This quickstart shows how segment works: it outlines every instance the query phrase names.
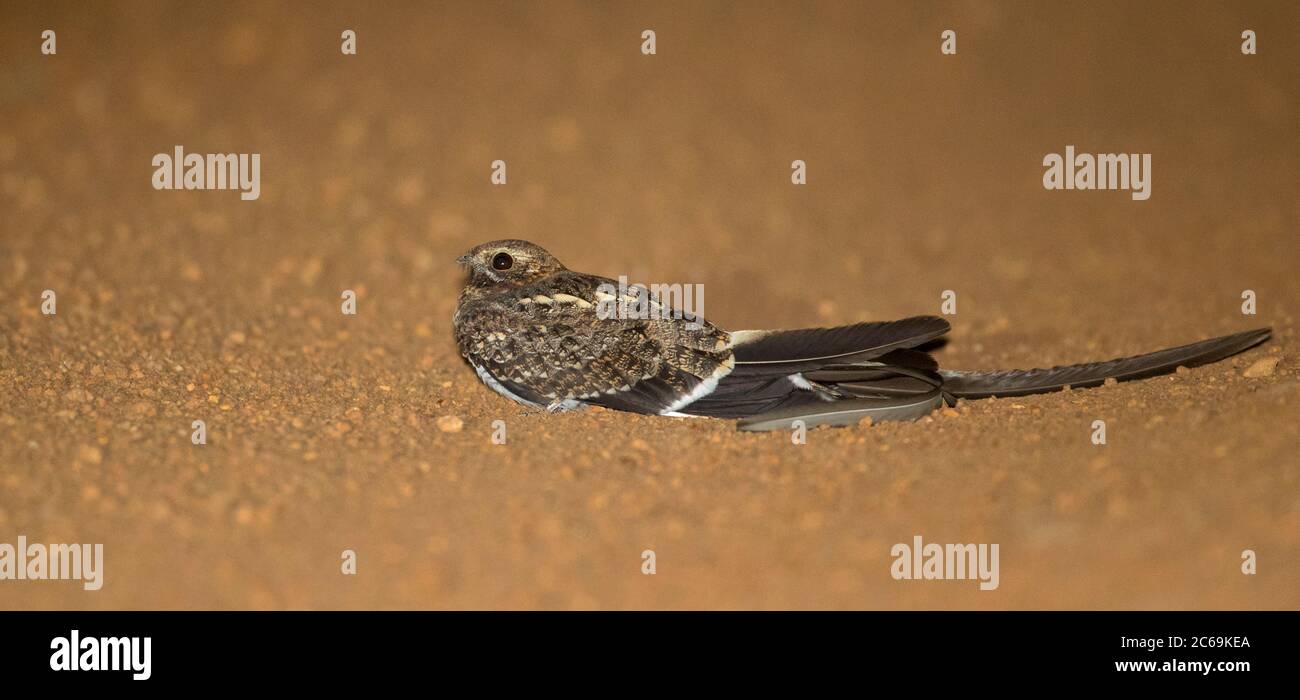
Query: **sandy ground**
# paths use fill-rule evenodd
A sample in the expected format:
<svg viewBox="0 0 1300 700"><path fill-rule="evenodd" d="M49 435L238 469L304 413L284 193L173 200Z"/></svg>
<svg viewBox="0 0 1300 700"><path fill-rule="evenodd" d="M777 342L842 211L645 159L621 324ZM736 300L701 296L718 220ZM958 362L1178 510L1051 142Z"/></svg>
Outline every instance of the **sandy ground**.
<svg viewBox="0 0 1300 700"><path fill-rule="evenodd" d="M106 585L92 593L71 582L0 581L0 608L1300 608L1300 364L1297 360L1300 12L1293 3L744 3L367 5L318 9L270 4L4 3L0 15L0 541L103 542ZM1238 358L1154 380L1046 396L970 403L916 423L811 432L805 446L782 434L738 434L727 421L650 418L605 411L556 416L525 411L485 389L458 357L449 326L461 277L452 259L475 243L505 236L537 241L575 269L640 281L704 283L708 317L726 328L794 327L937 313L943 289L959 293L951 343L937 354L948 368L1024 367L1109 358L1259 326L1273 326L1275 339ZM1088 151L1153 153L1152 199L1137 203L1122 192L1046 192L1040 160L1073 144ZM244 203L235 192L153 191L151 157L180 143L189 151L262 153L261 199ZM890 578L890 546L921 534L927 541L999 543L1000 588L982 593L973 581L899 582ZM939 31L959 30L958 56L939 55ZM1260 54L1239 53L1242 29L1258 31ZM1267 377L1242 376L1260 358L1281 358ZM339 54L342 29L358 31L358 55ZM508 161L508 185L489 184L492 160ZM808 162L808 185L790 184L791 160ZM38 53L44 28L57 30L57 55ZM658 55L639 53L644 28L657 30ZM358 292L358 315L340 313L341 290ZM1257 551L1258 575L1240 573L1241 550ZM1258 316L1241 315L1243 289L1258 293ZM57 316L40 314L42 290L57 291ZM208 445L191 445L190 423L207 421ZM343 549L357 552L358 575L339 573ZM1106 446L1088 440L1095 419L1108 423ZM644 549L656 551L657 574L640 573ZM490 442L494 420L506 421L507 445Z"/></svg>

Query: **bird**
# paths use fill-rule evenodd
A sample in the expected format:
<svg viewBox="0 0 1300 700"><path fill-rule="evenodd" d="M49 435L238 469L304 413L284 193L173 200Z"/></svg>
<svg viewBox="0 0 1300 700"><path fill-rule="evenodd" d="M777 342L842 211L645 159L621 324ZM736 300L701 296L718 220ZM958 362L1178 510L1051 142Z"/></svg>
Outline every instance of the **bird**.
<svg viewBox="0 0 1300 700"><path fill-rule="evenodd" d="M454 337L462 354L484 384L516 403L553 412L596 406L642 414L736 419L737 429L750 431L856 425L863 421L916 420L960 399L1021 396L1146 378L1224 359L1266 341L1272 329L1260 328L1130 357L1039 369L980 371L942 369L926 350L951 329L946 318L930 315L825 328L727 331L690 312L684 311L603 277L571 271L540 245L510 238L479 244L456 260L469 271L453 317Z"/></svg>

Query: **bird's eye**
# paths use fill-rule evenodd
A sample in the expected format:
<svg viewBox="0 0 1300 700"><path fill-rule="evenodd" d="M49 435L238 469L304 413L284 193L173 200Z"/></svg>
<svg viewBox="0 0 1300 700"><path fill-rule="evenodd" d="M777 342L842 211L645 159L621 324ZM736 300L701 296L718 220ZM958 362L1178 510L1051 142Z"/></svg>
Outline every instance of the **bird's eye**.
<svg viewBox="0 0 1300 700"><path fill-rule="evenodd" d="M499 252L492 258L492 266L495 270L502 271L508 270L513 266L514 260L508 253L503 252Z"/></svg>

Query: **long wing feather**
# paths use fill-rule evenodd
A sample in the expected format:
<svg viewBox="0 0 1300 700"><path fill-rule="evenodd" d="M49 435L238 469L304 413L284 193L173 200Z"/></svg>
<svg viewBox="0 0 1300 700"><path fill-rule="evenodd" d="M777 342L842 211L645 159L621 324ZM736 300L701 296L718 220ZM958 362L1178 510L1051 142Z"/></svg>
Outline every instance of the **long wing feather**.
<svg viewBox="0 0 1300 700"><path fill-rule="evenodd" d="M794 427L794 421L802 421L805 427L810 428L822 425L843 426L854 425L863 419L869 417L876 421L893 420L914 420L931 412L943 402L942 394L937 388L923 395L892 398L860 398L811 403L744 418L736 423L739 430L756 431L787 429Z"/></svg>
<svg viewBox="0 0 1300 700"><path fill-rule="evenodd" d="M732 334L736 365L733 376L740 377L764 374L787 374L816 369L832 364L844 364L877 358L900 348L912 348L938 338L951 329L946 319L933 316L919 316L895 321L863 323L839 327L776 331L740 331Z"/></svg>

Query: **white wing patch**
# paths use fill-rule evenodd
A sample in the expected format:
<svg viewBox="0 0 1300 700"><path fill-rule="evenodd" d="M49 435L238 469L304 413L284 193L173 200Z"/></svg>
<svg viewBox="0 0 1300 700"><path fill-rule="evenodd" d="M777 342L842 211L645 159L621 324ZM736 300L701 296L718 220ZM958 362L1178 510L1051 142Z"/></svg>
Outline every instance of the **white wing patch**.
<svg viewBox="0 0 1300 700"><path fill-rule="evenodd" d="M734 369L734 357L728 357L726 361L717 368L710 377L702 381L689 393L660 411L660 415L666 416L683 417L688 414L678 412L683 408L711 393L717 388L719 381Z"/></svg>
<svg viewBox="0 0 1300 700"><path fill-rule="evenodd" d="M787 379L798 388L808 391L813 391L815 390L811 383L800 373L787 375Z"/></svg>

